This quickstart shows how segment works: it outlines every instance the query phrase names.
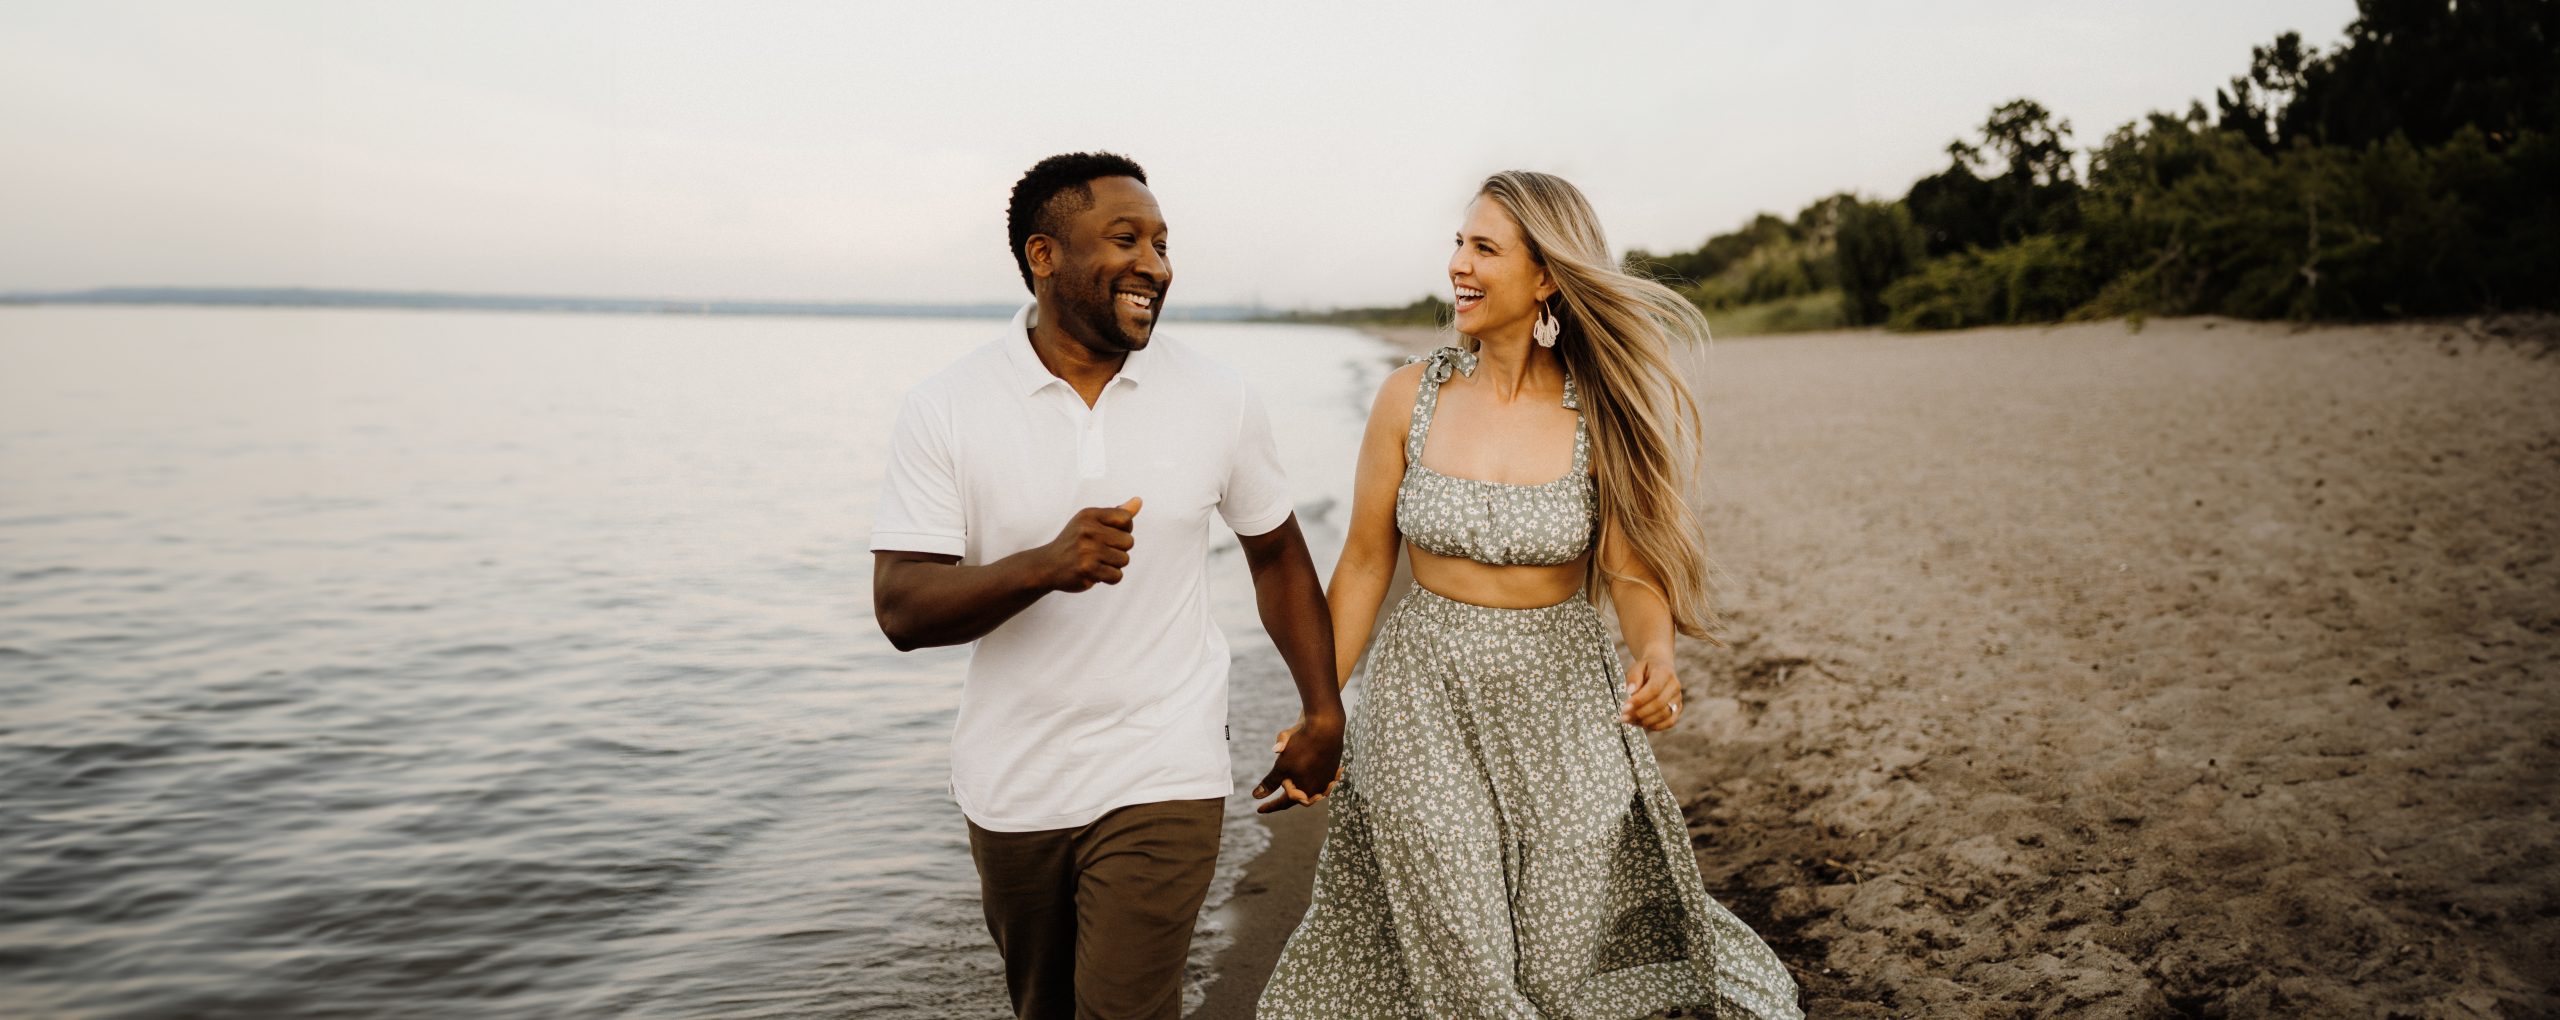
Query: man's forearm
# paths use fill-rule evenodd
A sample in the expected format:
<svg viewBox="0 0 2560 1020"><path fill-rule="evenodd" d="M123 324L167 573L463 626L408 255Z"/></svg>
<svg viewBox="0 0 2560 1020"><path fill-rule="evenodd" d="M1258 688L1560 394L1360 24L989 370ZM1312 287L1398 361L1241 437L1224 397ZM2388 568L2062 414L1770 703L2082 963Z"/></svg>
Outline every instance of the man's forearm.
<svg viewBox="0 0 2560 1020"><path fill-rule="evenodd" d="M962 565L948 558L881 558L874 571L875 617L892 644L900 650L961 644L979 639L1050 592L1025 552L981 565Z"/></svg>
<svg viewBox="0 0 2560 1020"><path fill-rule="evenodd" d="M958 556L895 551L875 553L874 618L899 650L970 642L982 637L1052 591L1078 592L1120 581L1134 545L1132 528L1143 501L1135 497L1117 507L1090 507L1076 511L1053 542L977 566L960 566Z"/></svg>
<svg viewBox="0 0 2560 1020"><path fill-rule="evenodd" d="M1282 526L1286 535L1276 534L1260 548L1247 547L1251 563L1260 619L1288 668L1299 691L1303 715L1312 720L1340 720L1342 711L1334 654L1331 617L1310 556L1293 518Z"/></svg>
<svg viewBox="0 0 2560 1020"><path fill-rule="evenodd" d="M1299 692L1303 714L1310 718L1339 717L1342 711L1329 615L1326 611L1320 586L1311 565L1304 564L1274 585L1257 583L1260 617L1292 675Z"/></svg>

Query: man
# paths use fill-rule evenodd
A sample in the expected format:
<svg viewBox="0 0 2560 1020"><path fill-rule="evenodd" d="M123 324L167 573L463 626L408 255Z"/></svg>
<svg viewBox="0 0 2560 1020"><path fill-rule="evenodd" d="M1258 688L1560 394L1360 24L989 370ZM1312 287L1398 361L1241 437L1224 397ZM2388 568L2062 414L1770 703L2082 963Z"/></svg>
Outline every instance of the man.
<svg viewBox="0 0 2560 1020"><path fill-rule="evenodd" d="M1343 724L1328 616L1260 404L1235 373L1179 345L1150 338L1172 278L1162 215L1136 163L1109 153L1073 153L1042 160L1015 185L1008 214L1012 255L1034 299L996 339L911 390L896 423L875 531L875 619L899 649L975 642L953 741L952 793L966 816L989 924L1018 1017L1178 1018L1183 962L1216 857L1224 797L1232 792L1225 728L1228 646L1208 615L1205 575L1210 510L1240 535L1262 617L1300 692L1303 722L1255 793L1266 812L1318 799L1336 775Z"/></svg>

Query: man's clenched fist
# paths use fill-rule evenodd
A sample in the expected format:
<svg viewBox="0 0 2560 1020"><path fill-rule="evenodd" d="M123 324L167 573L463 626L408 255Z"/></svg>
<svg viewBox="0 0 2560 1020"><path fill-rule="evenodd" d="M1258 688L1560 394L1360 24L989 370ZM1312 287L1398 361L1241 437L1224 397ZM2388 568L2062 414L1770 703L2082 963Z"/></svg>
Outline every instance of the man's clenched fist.
<svg viewBox="0 0 2560 1020"><path fill-rule="evenodd" d="M1053 542L1044 547L1048 568L1045 572L1048 587L1059 592L1083 592L1098 584L1115 584L1121 579L1134 545L1133 526L1143 500L1135 497L1116 507L1097 507L1078 510Z"/></svg>

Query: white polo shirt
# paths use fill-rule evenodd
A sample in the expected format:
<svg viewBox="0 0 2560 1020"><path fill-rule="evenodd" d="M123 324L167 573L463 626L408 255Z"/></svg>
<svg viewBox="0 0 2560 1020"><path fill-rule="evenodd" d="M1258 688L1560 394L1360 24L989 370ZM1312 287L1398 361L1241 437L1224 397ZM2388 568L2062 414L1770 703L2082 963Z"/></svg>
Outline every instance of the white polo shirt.
<svg viewBox="0 0 2560 1020"><path fill-rule="evenodd" d="M870 549L957 555L963 564L984 564L1052 541L1077 510L1144 498L1123 580L1079 593L1051 592L974 643L952 746L952 793L969 820L996 832L1079 827L1120 806L1168 800L1225 797L1233 791L1225 733L1229 646L1209 615L1205 571L1212 509L1238 535L1260 535L1284 523L1293 511L1264 408L1235 372L1161 335L1128 357L1092 407L1040 363L1025 332L1027 305L995 339L910 390L894 428Z"/></svg>

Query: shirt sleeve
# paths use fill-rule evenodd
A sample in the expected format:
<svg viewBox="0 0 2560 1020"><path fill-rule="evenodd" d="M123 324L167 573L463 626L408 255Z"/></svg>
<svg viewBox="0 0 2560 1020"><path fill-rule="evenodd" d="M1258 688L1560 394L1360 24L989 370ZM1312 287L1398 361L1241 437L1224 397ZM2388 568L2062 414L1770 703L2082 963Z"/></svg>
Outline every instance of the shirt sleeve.
<svg viewBox="0 0 2560 1020"><path fill-rule="evenodd" d="M912 392L903 403L890 437L887 462L870 542L871 551L906 551L955 556L965 555L966 524L959 491L959 480L946 418Z"/></svg>
<svg viewBox="0 0 2560 1020"><path fill-rule="evenodd" d="M1263 535L1287 521L1294 509L1266 410L1250 385L1243 385L1237 437L1229 459L1229 469L1220 495L1219 513L1235 533L1246 536Z"/></svg>

